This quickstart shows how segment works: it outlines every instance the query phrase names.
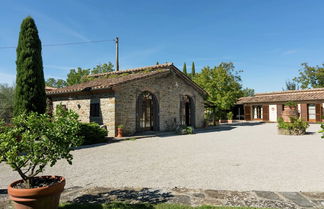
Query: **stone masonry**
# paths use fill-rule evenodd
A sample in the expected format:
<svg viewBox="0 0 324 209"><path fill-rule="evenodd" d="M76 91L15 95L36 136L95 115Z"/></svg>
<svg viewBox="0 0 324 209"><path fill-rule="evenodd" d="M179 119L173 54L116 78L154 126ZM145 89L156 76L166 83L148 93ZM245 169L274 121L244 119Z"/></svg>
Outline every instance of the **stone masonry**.
<svg viewBox="0 0 324 209"><path fill-rule="evenodd" d="M58 104L65 105L67 109L70 109L76 112L79 116L79 120L82 122L96 122L101 125L106 125L108 130L108 135L114 137L115 135L115 98L112 92L106 92L108 93L92 94L89 93L85 95L74 95L70 97L53 97L53 104L54 112ZM101 112L99 117L90 118L90 104L98 102L100 104L100 108Z"/></svg>
<svg viewBox="0 0 324 209"><path fill-rule="evenodd" d="M202 127L204 118L203 119L204 111L204 100L201 94L200 94L190 85L180 78L171 70L169 73L135 81L122 85L118 86L114 88L116 100L116 125L120 124L124 125L124 130L126 134L134 134L136 130L136 102L138 97L142 92L147 91L155 95L157 98L159 106L159 123L160 131L169 131L175 128L175 123L179 123L180 119L180 102L181 96L188 95L193 99L195 110L195 127Z"/></svg>
<svg viewBox="0 0 324 209"><path fill-rule="evenodd" d="M186 82L170 69L169 72L165 73L157 74L154 76L131 81L117 85L100 93L90 91L77 94L66 94L63 96L56 96L52 97L54 112L57 105L61 104L74 111L79 115L80 122L96 122L101 125L106 125L108 130L108 136L115 137L116 131L118 125L124 125L124 135L133 135L136 131L136 104L138 96L143 92L147 91L155 95L159 108L159 131L168 131L173 130L180 121L180 102L182 96L189 96L192 100L194 107L194 114L195 122L194 126L198 128L203 126L204 104L204 98L194 87ZM100 103L100 117L90 117L90 105L93 103Z"/></svg>

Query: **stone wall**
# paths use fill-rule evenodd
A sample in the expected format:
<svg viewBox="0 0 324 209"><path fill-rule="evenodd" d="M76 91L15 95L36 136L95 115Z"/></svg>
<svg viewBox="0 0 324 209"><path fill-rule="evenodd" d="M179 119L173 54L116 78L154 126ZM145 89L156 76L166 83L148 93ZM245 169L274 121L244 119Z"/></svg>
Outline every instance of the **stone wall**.
<svg viewBox="0 0 324 209"><path fill-rule="evenodd" d="M168 73L145 79L142 79L124 84L114 88L116 101L116 125L124 124L124 133L130 135L135 133L136 129L136 101L138 96L144 91L148 91L155 95L157 98L159 106L159 123L160 131L165 131L174 129L175 125L180 122L180 100L181 96L186 95L190 96L194 102L195 110L195 127L202 127L204 118L204 100L201 94L172 71Z"/></svg>
<svg viewBox="0 0 324 209"><path fill-rule="evenodd" d="M106 125L108 130L108 136L115 137L115 98L113 93L102 93L98 94L76 95L69 97L56 97L52 98L54 111L55 111L57 105L61 104L66 106L66 108L70 109L76 112L79 116L79 120L82 122L96 122L101 125ZM100 117L90 117L90 103L100 103Z"/></svg>

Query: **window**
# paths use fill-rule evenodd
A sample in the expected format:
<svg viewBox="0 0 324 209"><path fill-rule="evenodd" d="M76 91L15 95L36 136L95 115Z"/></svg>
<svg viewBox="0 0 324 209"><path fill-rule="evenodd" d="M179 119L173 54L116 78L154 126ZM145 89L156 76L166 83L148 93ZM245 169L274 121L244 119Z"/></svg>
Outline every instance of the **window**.
<svg viewBox="0 0 324 209"><path fill-rule="evenodd" d="M311 120L316 120L316 111L315 104L308 104L308 119Z"/></svg>
<svg viewBox="0 0 324 209"><path fill-rule="evenodd" d="M98 103L93 103L91 104L90 105L90 117L99 117L100 115L100 104Z"/></svg>
<svg viewBox="0 0 324 209"><path fill-rule="evenodd" d="M261 105L256 105L258 106L253 106L253 118L256 119L262 119L263 117L263 110Z"/></svg>

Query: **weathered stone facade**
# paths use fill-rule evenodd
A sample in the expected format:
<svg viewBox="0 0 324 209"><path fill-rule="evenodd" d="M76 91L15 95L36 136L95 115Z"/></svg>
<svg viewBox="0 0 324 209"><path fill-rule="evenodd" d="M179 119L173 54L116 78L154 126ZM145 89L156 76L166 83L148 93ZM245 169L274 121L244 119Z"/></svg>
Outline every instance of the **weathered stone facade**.
<svg viewBox="0 0 324 209"><path fill-rule="evenodd" d="M139 131L143 131L143 129L139 129L139 115L143 115L139 110L139 105L141 101L141 112L145 107L142 101L137 98L145 92L147 92L154 97L154 116L150 116L149 123L154 119L154 125L150 125L150 130L159 131L167 131L174 130L177 125L184 122L184 112L187 121L190 121L190 125L198 128L203 126L204 116L204 97L206 93L175 67L171 64L164 64L126 71L115 72L111 73L112 77L103 78L84 83L55 90L48 92L48 96L52 99L54 111L57 105L61 104L74 111L79 115L80 122L97 122L98 124L107 126L108 132L108 136L114 137L115 136L118 125L124 125L123 131L125 135L132 135ZM189 98L190 103L188 108L188 102L184 104L184 98ZM152 109L144 114L152 114ZM96 114L90 112L96 109Z"/></svg>
<svg viewBox="0 0 324 209"><path fill-rule="evenodd" d="M82 122L96 122L101 125L107 125L108 135L111 136L115 136L115 98L113 93L109 92L105 93L95 94L90 93L83 95L75 95L68 97L52 97L54 112L58 104L65 105L67 109L70 109L76 112L79 116L79 120ZM90 117L90 103L100 103L100 117Z"/></svg>
<svg viewBox="0 0 324 209"><path fill-rule="evenodd" d="M126 134L134 134L136 131L136 101L138 97L142 92L147 91L155 95L158 101L159 107L159 123L160 131L168 131L174 129L180 120L180 102L181 96L186 95L190 96L193 100L195 111L195 127L202 127L204 118L204 98L190 85L180 78L174 72L170 71L170 73L156 76L143 80L139 80L119 86L115 88L116 108L116 125L120 124L124 125L124 130Z"/></svg>

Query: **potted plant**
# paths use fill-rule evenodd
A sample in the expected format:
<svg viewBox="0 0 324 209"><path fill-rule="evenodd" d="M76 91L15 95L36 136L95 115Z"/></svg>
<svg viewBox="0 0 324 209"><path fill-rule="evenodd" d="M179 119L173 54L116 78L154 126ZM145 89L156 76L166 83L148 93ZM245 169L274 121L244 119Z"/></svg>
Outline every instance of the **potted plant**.
<svg viewBox="0 0 324 209"><path fill-rule="evenodd" d="M124 126L122 125L118 125L117 130L117 136L118 138L123 137L123 130Z"/></svg>
<svg viewBox="0 0 324 209"><path fill-rule="evenodd" d="M12 183L8 186L8 194L16 209L55 209L58 207L60 195L64 189L65 181L64 177L58 176L36 176L45 170L46 165L54 166L58 160L65 159L71 165L73 156L69 153L74 147L79 146L82 142L82 138L78 136L79 126L78 117L76 113L58 108L53 117L47 114L40 114L32 112L28 114L22 114L14 118L11 127L6 127L3 122L0 125L0 162L4 162L11 166L13 170L19 173L21 179Z"/></svg>
<svg viewBox="0 0 324 209"><path fill-rule="evenodd" d="M231 124L232 124L233 120L232 122L233 117L233 113L232 112L228 112L227 115L228 123Z"/></svg>
<svg viewBox="0 0 324 209"><path fill-rule="evenodd" d="M282 113L282 117L285 123L286 122L291 122L291 118L298 118L299 116L299 114L297 108L297 103L295 102L290 101L284 104L284 111Z"/></svg>

